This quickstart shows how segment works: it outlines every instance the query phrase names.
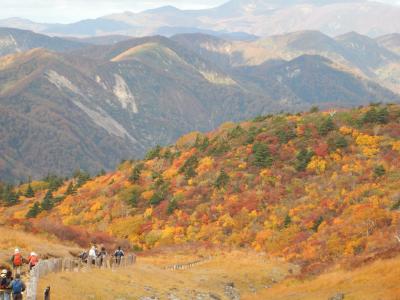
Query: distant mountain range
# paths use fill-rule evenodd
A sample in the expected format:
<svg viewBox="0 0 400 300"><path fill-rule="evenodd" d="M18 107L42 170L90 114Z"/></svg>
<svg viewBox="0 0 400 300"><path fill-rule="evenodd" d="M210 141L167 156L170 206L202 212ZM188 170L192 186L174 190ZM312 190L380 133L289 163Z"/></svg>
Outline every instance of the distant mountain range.
<svg viewBox="0 0 400 300"><path fill-rule="evenodd" d="M159 34L167 36L183 33L213 33L226 36L232 34L236 37L258 36L262 37L302 30L317 30L329 35L334 36L354 31L374 37L400 31L400 6L362 0L349 0L345 1L337 0L324 1L312 0L233 0L216 8L200 10L181 10L171 6L167 6L138 13L127 12L104 16L96 19L84 20L70 24L42 24L16 18L0 20L0 26L20 28L53 35L86 37L91 36L117 34L135 36L145 36Z"/></svg>
<svg viewBox="0 0 400 300"><path fill-rule="evenodd" d="M362 105L371 102L400 102L400 96L395 93L398 77L389 75L398 70L399 55L384 46L394 39L385 37L375 40L353 33L333 39L319 32L300 32L252 41L234 41L203 34L176 35L171 38L159 36L130 39L117 42L114 37L80 40L55 39L31 32L12 29L0 29L0 53L11 53L0 58L0 178L10 180L42 177L48 173L69 174L79 168L95 173L102 169L111 169L122 159L139 158L150 148L158 144L168 144L187 132L210 130L227 121L236 121L283 110L294 112L308 109L314 105L327 108ZM381 76L380 70L393 80L391 90L382 85L390 83Z"/></svg>

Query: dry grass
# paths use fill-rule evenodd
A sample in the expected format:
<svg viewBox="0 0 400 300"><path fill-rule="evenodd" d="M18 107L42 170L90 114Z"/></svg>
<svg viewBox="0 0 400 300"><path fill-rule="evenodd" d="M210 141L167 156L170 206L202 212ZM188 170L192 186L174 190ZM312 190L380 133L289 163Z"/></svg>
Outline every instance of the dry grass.
<svg viewBox="0 0 400 300"><path fill-rule="evenodd" d="M27 257L31 251L36 251L41 257L66 257L72 255L69 253L76 253L80 251L79 248L72 245L62 245L59 241L45 237L31 234L21 231L0 226L0 264L9 264L9 260L13 253L15 248L18 247L21 251L23 256Z"/></svg>
<svg viewBox="0 0 400 300"><path fill-rule="evenodd" d="M274 287L259 294L257 298L262 299L287 300L313 300L328 299L339 292L344 293L346 300L396 300L400 299L400 286L399 282L400 274L400 257L394 259L374 262L374 263L352 271L347 271L339 270L325 274L313 280L300 281L294 280L288 280ZM256 299L252 296L244 297L245 300Z"/></svg>
<svg viewBox="0 0 400 300"><path fill-rule="evenodd" d="M180 254L167 256L145 257L139 257L136 265L126 269L116 271L106 270L97 270L79 273L65 273L47 276L40 283L40 290L44 290L46 286L50 285L52 289L52 299L138 299L144 296L155 296L159 299L168 299L172 294L180 299L196 299L196 295L203 294L208 295L212 294L222 299L228 299L224 292L226 285L232 282L241 293L251 293L255 289L262 289L273 280L281 280L293 266L279 262L267 262L261 257L253 253L241 252L232 252L218 255L211 260L189 270L173 271L164 270L161 266L178 262L188 262L197 257L193 255L185 256Z"/></svg>

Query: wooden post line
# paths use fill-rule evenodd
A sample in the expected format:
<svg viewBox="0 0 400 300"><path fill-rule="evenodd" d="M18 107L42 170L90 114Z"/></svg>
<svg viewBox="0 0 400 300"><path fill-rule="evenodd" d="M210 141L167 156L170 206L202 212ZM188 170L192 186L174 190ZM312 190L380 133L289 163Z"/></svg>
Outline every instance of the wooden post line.
<svg viewBox="0 0 400 300"><path fill-rule="evenodd" d="M126 256L122 257L120 263L117 263L114 257L106 257L102 262L100 258L96 258L94 262L88 260L85 264L81 259L71 258L61 258L44 260L40 260L39 262L29 273L30 277L27 283L27 290L26 294L27 296L27 300L38 300L38 285L40 278L45 276L51 273L66 272L79 272L84 269L97 268L102 268L106 269L111 268L113 269L125 267L132 265L136 263L136 255L131 254Z"/></svg>

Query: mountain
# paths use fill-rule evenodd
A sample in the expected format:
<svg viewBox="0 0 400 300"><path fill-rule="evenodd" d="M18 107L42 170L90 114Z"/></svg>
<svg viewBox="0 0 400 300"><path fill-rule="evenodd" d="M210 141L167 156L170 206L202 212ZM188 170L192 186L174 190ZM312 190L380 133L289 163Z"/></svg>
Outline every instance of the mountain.
<svg viewBox="0 0 400 300"><path fill-rule="evenodd" d="M391 34L379 37L376 39L379 45L386 48L399 55L400 55L400 34L398 33L395 33Z"/></svg>
<svg viewBox="0 0 400 300"><path fill-rule="evenodd" d="M49 173L70 174L80 167L92 173L111 168L121 160L144 155L148 148L173 142L181 135L194 130L201 131L211 130L223 122L239 120L277 111L297 111L307 109L314 104L322 107L355 106L377 101L388 102L400 102L399 96L376 84L347 72L331 61L317 56L304 56L297 59L264 64L259 66L231 66L217 64L211 59L184 46L176 40L158 36L126 40L112 45L91 45L64 53L37 49L0 58L0 121L2 125L0 161L2 168L0 178L9 179L39 178Z"/></svg>
<svg viewBox="0 0 400 300"><path fill-rule="evenodd" d="M303 55L319 55L325 57L339 65L342 69L379 83L391 89L396 92L400 92L400 83L397 76L400 72L400 56L375 40L359 33L352 32L333 38L318 31L300 31L292 33L277 35L248 42L244 41L232 41L204 35L178 35L173 37L177 42L224 68L259 65L270 60L278 59L291 60Z"/></svg>
<svg viewBox="0 0 400 300"><path fill-rule="evenodd" d="M304 275L314 275L339 264L357 266L399 254L398 242L393 236L397 234L400 202L398 183L400 172L399 105L372 105L355 109L309 113L261 116L241 123L226 123L210 133L194 132L181 137L176 144L161 148L157 147L149 151L145 160L125 161L115 171L89 179L78 174L72 179L29 183L34 192L29 198L21 196L11 208L1 207L0 222L22 226L34 232L42 232L65 239L93 238L92 233L104 232L127 241L136 249L144 250L169 246L182 246L186 244L200 246L254 249L298 265ZM45 195L52 186L50 206L41 206ZM14 192L26 194L28 183L15 188ZM2 198L0 202L3 206L8 198Z"/></svg>
<svg viewBox="0 0 400 300"><path fill-rule="evenodd" d="M167 6L138 13L126 12L104 16L96 19L84 20L71 24L37 24L26 20L16 19L0 20L0 25L34 30L40 32L59 35L69 36L116 35L143 36L159 34L171 35L181 33L243 33L263 37L296 31L309 30L316 30L332 36L340 35L352 31L373 37L400 31L400 6L363 0L343 1L335 1L301 0L297 1L267 0L232 0L218 7L201 10L181 10L171 6Z"/></svg>
<svg viewBox="0 0 400 300"><path fill-rule="evenodd" d="M69 40L75 41L88 44L99 45L109 45L114 44L134 38L130 36L118 35L106 35L104 36L98 36L83 38L78 38L74 37L70 38L66 38Z"/></svg>
<svg viewBox="0 0 400 300"><path fill-rule="evenodd" d="M55 37L51 37L44 35L35 33L31 31L26 30L22 30L11 28L0 28L0 56L1 56L17 52L22 52L36 48L44 48L55 51L60 52L64 52L73 50L84 47L85 45L79 42L75 41L69 41L61 38Z"/></svg>
<svg viewBox="0 0 400 300"><path fill-rule="evenodd" d="M383 96L388 99L394 95L373 82L369 81L364 81L348 73L334 67L328 59L318 56L303 55L290 61L269 61L258 66L237 68L237 72L243 81L258 87L262 90L269 90L272 98L288 99L297 99L298 103L313 105L338 106L346 106L348 99L352 99L353 103L358 103L373 102ZM393 99L397 99L396 95Z"/></svg>

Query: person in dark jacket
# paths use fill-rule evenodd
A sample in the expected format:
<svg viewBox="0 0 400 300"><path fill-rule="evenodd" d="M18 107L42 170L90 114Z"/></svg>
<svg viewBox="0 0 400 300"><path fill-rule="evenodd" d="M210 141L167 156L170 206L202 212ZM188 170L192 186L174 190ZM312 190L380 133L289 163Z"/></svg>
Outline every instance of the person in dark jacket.
<svg viewBox="0 0 400 300"><path fill-rule="evenodd" d="M2 271L0 277L0 300L11 300L11 290L9 287L12 280L12 272L5 269L3 270Z"/></svg>
<svg viewBox="0 0 400 300"><path fill-rule="evenodd" d="M101 249L98 255L99 261L99 268L100 266L101 268L106 261L106 259L107 255L108 255L106 250L105 247L101 247Z"/></svg>
<svg viewBox="0 0 400 300"><path fill-rule="evenodd" d="M115 261L117 265L120 265L122 257L124 256L124 251L120 248L122 247L118 247L118 248L114 253Z"/></svg>

